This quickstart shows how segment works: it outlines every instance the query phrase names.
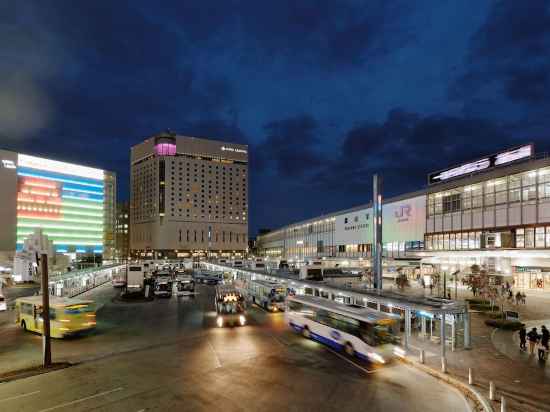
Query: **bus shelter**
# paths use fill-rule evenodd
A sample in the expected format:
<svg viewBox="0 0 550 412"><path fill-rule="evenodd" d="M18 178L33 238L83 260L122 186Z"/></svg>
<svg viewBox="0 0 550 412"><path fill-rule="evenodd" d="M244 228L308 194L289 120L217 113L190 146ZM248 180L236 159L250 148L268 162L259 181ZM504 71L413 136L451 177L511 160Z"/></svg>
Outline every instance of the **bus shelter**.
<svg viewBox="0 0 550 412"><path fill-rule="evenodd" d="M113 275L125 270L126 265L110 265L67 272L60 274L54 275L49 278L49 294L56 296L65 296L71 297L111 280Z"/></svg>
<svg viewBox="0 0 550 412"><path fill-rule="evenodd" d="M202 262L208 270L230 271L235 279L248 280L254 280L258 279L278 282L284 285L290 293L316 296L337 301L346 304L353 304L368 307L381 312L399 314L402 320L403 344L406 349L410 349L411 336L427 340L440 345L442 359L445 358L445 352L448 345L453 351L462 348L469 348L471 344L470 331L470 319L466 304L450 300L437 298L408 296L398 293L358 287L347 287L341 284L335 285L325 281L318 282L301 280L291 274L275 273L269 273L247 269L239 269L208 262Z"/></svg>

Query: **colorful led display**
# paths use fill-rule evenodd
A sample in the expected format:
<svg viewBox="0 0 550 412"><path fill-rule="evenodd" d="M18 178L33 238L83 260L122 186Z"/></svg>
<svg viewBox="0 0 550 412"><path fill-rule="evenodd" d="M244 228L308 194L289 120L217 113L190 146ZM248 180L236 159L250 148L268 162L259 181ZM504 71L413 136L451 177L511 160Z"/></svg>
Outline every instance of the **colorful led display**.
<svg viewBox="0 0 550 412"><path fill-rule="evenodd" d="M19 154L17 168L17 248L21 248L26 237L33 233L36 228L42 228L44 233L52 240L57 251L61 253L69 252L86 253L103 253L104 215L104 174L103 170Z"/></svg>

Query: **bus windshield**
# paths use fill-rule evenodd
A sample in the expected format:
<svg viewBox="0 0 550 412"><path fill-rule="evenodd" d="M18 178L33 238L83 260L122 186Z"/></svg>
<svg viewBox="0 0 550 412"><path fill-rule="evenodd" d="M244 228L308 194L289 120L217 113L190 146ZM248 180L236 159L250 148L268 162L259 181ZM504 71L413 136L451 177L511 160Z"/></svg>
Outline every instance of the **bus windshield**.
<svg viewBox="0 0 550 412"><path fill-rule="evenodd" d="M218 310L220 314L233 314L240 313L244 312L244 305L240 302L221 302L220 304L219 302Z"/></svg>
<svg viewBox="0 0 550 412"><path fill-rule="evenodd" d="M285 293L284 289L280 288L276 289L271 289L269 296L272 302L284 302L285 298Z"/></svg>

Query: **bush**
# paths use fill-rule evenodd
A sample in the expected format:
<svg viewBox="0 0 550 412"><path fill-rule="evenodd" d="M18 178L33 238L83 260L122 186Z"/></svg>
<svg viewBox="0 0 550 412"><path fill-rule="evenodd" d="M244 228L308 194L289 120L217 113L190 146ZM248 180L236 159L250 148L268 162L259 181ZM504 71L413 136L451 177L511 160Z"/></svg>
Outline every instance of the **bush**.
<svg viewBox="0 0 550 412"><path fill-rule="evenodd" d="M485 325L489 326L502 329L505 330L514 330L512 331L519 330L523 325L523 323L516 321L500 319L489 319L485 320Z"/></svg>
<svg viewBox="0 0 550 412"><path fill-rule="evenodd" d="M485 305L490 304L490 301L485 299L479 298L473 297L475 298L468 298L464 300L468 302L471 304L481 304Z"/></svg>
<svg viewBox="0 0 550 412"><path fill-rule="evenodd" d="M489 303L485 304L479 304L475 303L477 304L470 304L470 309L482 311L488 311L488 312L492 311L494 312L499 311L499 309L498 305L494 305L491 309L491 305Z"/></svg>

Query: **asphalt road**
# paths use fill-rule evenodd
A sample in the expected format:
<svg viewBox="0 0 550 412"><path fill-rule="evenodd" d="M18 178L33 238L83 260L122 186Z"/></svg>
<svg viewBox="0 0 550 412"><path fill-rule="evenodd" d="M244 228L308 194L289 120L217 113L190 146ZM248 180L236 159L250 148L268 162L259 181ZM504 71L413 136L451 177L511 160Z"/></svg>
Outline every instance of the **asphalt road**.
<svg viewBox="0 0 550 412"><path fill-rule="evenodd" d="M250 323L244 327L216 329L213 307L213 287L201 286L195 298L173 298L144 303L126 304L110 302L116 291L106 285L87 294L105 306L98 312L98 330L93 335L67 340L53 340L53 361L79 362L76 366L42 375L0 384L0 411L145 411L154 410L295 411L337 410L342 411L466 411L468 407L465 400L455 389L400 363L377 368L353 361L315 342L306 340L283 325L283 314L269 314L258 308L249 310ZM21 330L11 324L0 329L0 372L40 363L41 337Z"/></svg>

